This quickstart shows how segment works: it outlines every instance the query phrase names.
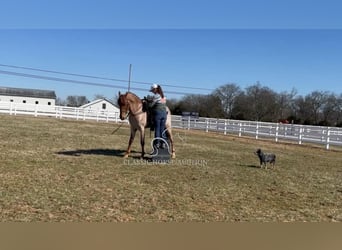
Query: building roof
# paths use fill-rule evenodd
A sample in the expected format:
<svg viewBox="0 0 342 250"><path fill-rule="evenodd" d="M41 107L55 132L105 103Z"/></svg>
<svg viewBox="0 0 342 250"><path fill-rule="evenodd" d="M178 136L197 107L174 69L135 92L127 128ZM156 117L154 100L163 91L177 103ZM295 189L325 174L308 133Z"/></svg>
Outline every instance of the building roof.
<svg viewBox="0 0 342 250"><path fill-rule="evenodd" d="M110 101L106 99L97 99L93 101L81 106L81 108L86 108L91 106L95 104L100 102L105 101L109 103L115 107L118 108L117 106Z"/></svg>
<svg viewBox="0 0 342 250"><path fill-rule="evenodd" d="M56 99L56 96L55 91L48 90L32 89L19 88L5 87L0 87L0 95L11 96L30 97L37 98L41 98Z"/></svg>

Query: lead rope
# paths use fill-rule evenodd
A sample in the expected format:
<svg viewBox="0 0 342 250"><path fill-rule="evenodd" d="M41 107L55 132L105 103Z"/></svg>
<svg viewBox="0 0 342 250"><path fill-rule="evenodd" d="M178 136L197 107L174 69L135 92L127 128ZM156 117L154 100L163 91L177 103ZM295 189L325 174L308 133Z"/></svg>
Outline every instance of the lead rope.
<svg viewBox="0 0 342 250"><path fill-rule="evenodd" d="M123 123L123 122L110 134L113 135L114 134L122 127ZM129 111L126 116L125 121L128 117L129 115Z"/></svg>

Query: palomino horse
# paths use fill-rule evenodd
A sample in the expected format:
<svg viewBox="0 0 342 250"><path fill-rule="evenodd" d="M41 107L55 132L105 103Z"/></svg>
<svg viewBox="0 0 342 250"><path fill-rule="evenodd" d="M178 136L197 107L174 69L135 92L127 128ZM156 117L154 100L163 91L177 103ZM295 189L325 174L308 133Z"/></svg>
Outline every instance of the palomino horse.
<svg viewBox="0 0 342 250"><path fill-rule="evenodd" d="M119 93L118 104L120 108L120 119L123 120L127 118L127 115L129 121L131 130L129 142L127 150L124 156L126 158L128 157L131 151L131 147L135 137L137 130L139 130L140 134L140 142L142 151L141 156L143 159L145 152L144 148L145 142L145 128L147 121L147 115L143 108L143 102L139 97L134 94L130 92L126 92L124 95ZM175 158L174 142L171 129L171 112L167 106L167 118L165 126L168 133L169 138L171 145L171 157Z"/></svg>

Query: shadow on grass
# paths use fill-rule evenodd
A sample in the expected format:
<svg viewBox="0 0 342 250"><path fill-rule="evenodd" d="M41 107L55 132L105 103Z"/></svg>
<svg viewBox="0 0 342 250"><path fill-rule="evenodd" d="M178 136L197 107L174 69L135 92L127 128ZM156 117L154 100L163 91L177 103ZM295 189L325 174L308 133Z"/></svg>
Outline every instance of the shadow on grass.
<svg viewBox="0 0 342 250"><path fill-rule="evenodd" d="M242 164L239 166L251 168L255 168L260 169L260 166L258 165L252 165L248 164L250 165Z"/></svg>
<svg viewBox="0 0 342 250"><path fill-rule="evenodd" d="M61 151L57 152L57 154L62 155L72 156L91 155L98 155L111 156L122 157L126 151L125 150L109 149L79 149L77 150Z"/></svg>

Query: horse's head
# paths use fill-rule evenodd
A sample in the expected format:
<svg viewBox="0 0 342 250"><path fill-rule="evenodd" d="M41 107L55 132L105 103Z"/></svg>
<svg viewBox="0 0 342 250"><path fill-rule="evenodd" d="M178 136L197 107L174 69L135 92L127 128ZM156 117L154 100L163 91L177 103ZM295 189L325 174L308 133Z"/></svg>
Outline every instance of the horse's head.
<svg viewBox="0 0 342 250"><path fill-rule="evenodd" d="M134 114L136 114L142 107L142 103L139 97L134 94L130 92L126 92L125 94L122 94L119 92L118 104L120 108L120 119L123 120L127 117L129 113Z"/></svg>
<svg viewBox="0 0 342 250"><path fill-rule="evenodd" d="M129 110L130 109L129 102L127 98L127 93L125 94L121 94L119 91L118 103L120 110L120 119L123 120L128 116Z"/></svg>

